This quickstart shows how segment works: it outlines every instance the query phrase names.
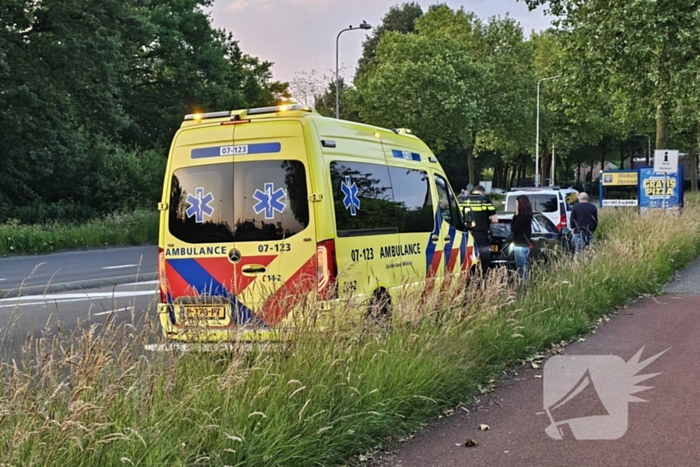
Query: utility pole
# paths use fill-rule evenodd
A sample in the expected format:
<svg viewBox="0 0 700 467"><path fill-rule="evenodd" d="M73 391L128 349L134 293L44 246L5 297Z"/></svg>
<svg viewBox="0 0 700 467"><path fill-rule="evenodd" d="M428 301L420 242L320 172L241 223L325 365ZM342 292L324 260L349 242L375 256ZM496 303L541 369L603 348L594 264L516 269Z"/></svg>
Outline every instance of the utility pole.
<svg viewBox="0 0 700 467"><path fill-rule="evenodd" d="M551 169L550 182L550 186L555 186L555 157L554 142L552 142L552 152Z"/></svg>
<svg viewBox="0 0 700 467"><path fill-rule="evenodd" d="M535 164L536 168L535 179L535 187L539 187L540 185L539 157L539 117L540 83L546 80L551 80L561 78L561 76L555 76L553 77L543 78L538 81L537 86L537 112L536 135L536 159Z"/></svg>
<svg viewBox="0 0 700 467"><path fill-rule="evenodd" d="M338 54L338 44L340 36L343 32L351 30L367 30L371 29L371 25L370 25L363 20L363 21L358 28L353 28L352 24L348 28L344 29L339 32L336 38L336 101L336 119L339 119L339 77Z"/></svg>

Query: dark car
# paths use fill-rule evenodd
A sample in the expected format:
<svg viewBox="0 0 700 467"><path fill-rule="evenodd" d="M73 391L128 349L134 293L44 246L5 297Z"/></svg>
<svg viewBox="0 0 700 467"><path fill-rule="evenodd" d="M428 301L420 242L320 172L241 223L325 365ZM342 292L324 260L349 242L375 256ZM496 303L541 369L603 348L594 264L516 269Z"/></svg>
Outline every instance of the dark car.
<svg viewBox="0 0 700 467"><path fill-rule="evenodd" d="M573 252L570 230L566 229L560 232L551 220L540 212L533 213L532 232L530 247L530 255L531 261L547 261L557 251ZM510 227L514 212L498 212L499 222L491 226L492 236L490 246L493 266L506 266L515 270L515 259L512 244L512 234Z"/></svg>

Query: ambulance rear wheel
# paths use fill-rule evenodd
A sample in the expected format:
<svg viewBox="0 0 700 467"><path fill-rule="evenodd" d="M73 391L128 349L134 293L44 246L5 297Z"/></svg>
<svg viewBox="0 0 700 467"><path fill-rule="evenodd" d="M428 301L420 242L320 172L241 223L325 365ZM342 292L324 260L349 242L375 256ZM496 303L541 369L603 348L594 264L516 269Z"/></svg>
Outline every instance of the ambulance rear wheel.
<svg viewBox="0 0 700 467"><path fill-rule="evenodd" d="M465 284L465 288L469 288L473 284L478 283L478 281L482 279L481 274L481 268L476 265L472 265L469 271Z"/></svg>
<svg viewBox="0 0 700 467"><path fill-rule="evenodd" d="M384 321L389 319L391 315L391 299L387 290L381 287L374 292L368 306L368 318L378 321Z"/></svg>

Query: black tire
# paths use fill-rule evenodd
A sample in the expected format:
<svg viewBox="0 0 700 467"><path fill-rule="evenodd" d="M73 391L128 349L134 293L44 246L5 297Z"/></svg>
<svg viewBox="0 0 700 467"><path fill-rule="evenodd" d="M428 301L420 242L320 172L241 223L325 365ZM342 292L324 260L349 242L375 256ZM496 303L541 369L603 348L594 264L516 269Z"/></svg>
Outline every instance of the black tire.
<svg viewBox="0 0 700 467"><path fill-rule="evenodd" d="M390 319L392 310L391 307L391 298L387 290L383 288L375 290L369 303L367 315L371 320L384 322Z"/></svg>
<svg viewBox="0 0 700 467"><path fill-rule="evenodd" d="M467 279L465 283L465 288L469 288L473 284L483 280L483 275L485 275L485 271L478 265L474 264L470 268Z"/></svg>

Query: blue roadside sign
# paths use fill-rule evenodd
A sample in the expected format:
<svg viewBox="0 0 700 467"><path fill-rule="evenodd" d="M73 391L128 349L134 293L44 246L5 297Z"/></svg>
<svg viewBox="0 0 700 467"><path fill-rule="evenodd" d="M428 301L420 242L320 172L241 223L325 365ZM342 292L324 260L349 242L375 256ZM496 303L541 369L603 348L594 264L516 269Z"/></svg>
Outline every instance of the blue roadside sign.
<svg viewBox="0 0 700 467"><path fill-rule="evenodd" d="M639 173L638 195L640 212L659 209L664 209L664 203L667 210L679 210L682 208L684 199L683 194L683 166L679 164L677 172L668 174L654 172L654 167L642 167L638 169Z"/></svg>

